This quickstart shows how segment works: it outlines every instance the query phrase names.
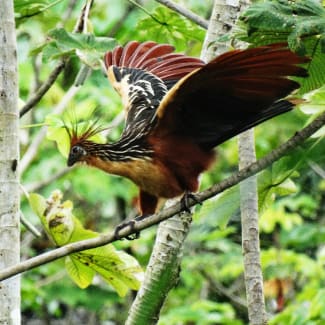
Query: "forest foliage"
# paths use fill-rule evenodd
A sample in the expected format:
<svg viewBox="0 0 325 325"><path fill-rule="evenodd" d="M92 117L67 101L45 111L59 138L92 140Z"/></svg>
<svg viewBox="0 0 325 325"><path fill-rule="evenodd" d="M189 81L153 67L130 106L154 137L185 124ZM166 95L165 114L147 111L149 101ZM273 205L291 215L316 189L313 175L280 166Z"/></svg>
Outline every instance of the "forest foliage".
<svg viewBox="0 0 325 325"><path fill-rule="evenodd" d="M100 124L109 127L96 141L115 141L123 128L122 106L119 98L103 73L101 60L105 52L130 40L166 42L175 46L176 50L199 57L206 30L154 1L144 1L137 7L132 1L96 0L91 9L85 32L74 32L84 1L15 0L20 81L19 81L21 108L61 61L66 62L62 74L36 106L21 118L21 157L28 162L22 173L22 185L27 195L23 198L22 211L25 217L41 231L42 237L36 238L24 227L22 231L22 255L25 259L64 244L96 236L100 233L112 231L117 224L136 215L137 187L124 178L110 176L84 166L68 169L65 164L68 147L67 120L75 119L81 128L100 119ZM325 322L325 127L289 155L284 157L258 175L258 182L262 261L267 309L271 319L270 324L300 324L317 325ZM136 290L149 258L155 235L156 227L141 232L141 237L134 241L120 241L110 245L74 254L25 273L22 278L22 307L25 320L55 318L63 321L76 314L84 320L100 323L108 320L115 324L123 324L134 293L126 288ZM191 231L185 245L179 283L170 293L162 312L159 324L247 324L247 319L240 234L239 207L239 188L234 187L196 208ZM255 3L244 12L234 29L215 42L242 40L251 46L287 41L292 50L309 55L312 59L308 65L309 76L303 83L299 94L305 101L295 110L257 127L255 131L257 156L262 157L302 128L325 109L325 8L315 0L277 1L268 0ZM232 139L218 147L217 164L201 178L201 189L205 188L225 178L236 170L238 157L236 140ZM213 1L191 1L177 1L208 20Z"/></svg>

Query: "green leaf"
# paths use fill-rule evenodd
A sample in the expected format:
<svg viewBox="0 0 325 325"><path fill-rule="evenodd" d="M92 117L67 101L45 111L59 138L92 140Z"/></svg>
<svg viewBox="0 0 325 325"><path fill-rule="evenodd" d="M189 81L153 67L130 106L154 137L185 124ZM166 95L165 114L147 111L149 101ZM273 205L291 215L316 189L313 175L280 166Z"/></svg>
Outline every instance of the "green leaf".
<svg viewBox="0 0 325 325"><path fill-rule="evenodd" d="M84 288L90 285L96 272L103 277L105 281L112 285L120 296L124 296L129 288L135 290L139 289L142 280L143 272L136 259L122 251L116 250L113 245L106 245L101 247L90 249L80 252L71 254L66 260L66 268L68 273L72 279L79 287ZM62 198L62 193L55 190L47 201L41 196L37 194L32 194L30 198L31 206L42 222L49 236L58 246L62 246L66 244L92 238L99 237L98 233L84 228L80 221L72 214L73 205L71 201L61 202Z"/></svg>
<svg viewBox="0 0 325 325"><path fill-rule="evenodd" d="M37 216L41 218L42 224L43 222L43 220L42 219L47 206L46 201L44 197L40 195L35 193L31 193L29 196L29 203L32 209L36 214Z"/></svg>
<svg viewBox="0 0 325 325"><path fill-rule="evenodd" d="M310 306L309 315L310 319L314 319L325 320L325 298L324 300L325 294L325 289L321 289L314 298L311 302Z"/></svg>
<svg viewBox="0 0 325 325"><path fill-rule="evenodd" d="M269 0L252 4L243 14L239 26L239 32L234 35L242 40L258 46L278 42L288 42L289 46L293 51L303 55L307 55L312 58L311 62L307 65L309 77L305 78L299 80L302 86L298 92L301 94L321 86L325 83L325 44L325 10L317 1L311 0L299 0L295 1L283 0Z"/></svg>
<svg viewBox="0 0 325 325"><path fill-rule="evenodd" d="M299 107L304 113L309 115L322 113L325 109L325 86L315 90L308 93L303 96L306 102L302 104L299 105ZM316 132L310 137L314 138L320 138L325 136L325 126L324 126Z"/></svg>
<svg viewBox="0 0 325 325"><path fill-rule="evenodd" d="M138 22L137 29L144 31L147 33L149 32L152 38L156 41L162 43L168 43L175 44L178 50L183 50L187 49L187 42L191 40L196 40L203 41L205 33L203 29L199 27L195 24L173 11L172 11L167 8L159 6L155 10L150 17L148 17Z"/></svg>
<svg viewBox="0 0 325 325"><path fill-rule="evenodd" d="M64 0L37 0L39 1L31 0L15 0L14 3L15 18L18 22L23 19L37 15L43 12L59 3Z"/></svg>
<svg viewBox="0 0 325 325"><path fill-rule="evenodd" d="M49 39L44 47L39 47L37 51L43 49L43 58L45 62L64 56L69 56L73 54L78 56L82 62L94 69L99 69L101 66L100 62L106 52L112 49L117 44L115 39L104 37L96 37L92 34L83 34L68 32L62 28L56 29L49 32Z"/></svg>
<svg viewBox="0 0 325 325"><path fill-rule="evenodd" d="M299 225L302 223L302 219L300 215L296 213L289 213L285 211L285 205L280 205L270 207L260 216L259 223L261 230L267 233L274 231L276 225L279 224L283 229L288 230L292 229L295 225Z"/></svg>
<svg viewBox="0 0 325 325"><path fill-rule="evenodd" d="M69 256L65 259L65 263L66 269L70 277L79 287L83 289L89 286L91 283L96 272L91 268L80 262L72 255L73 256Z"/></svg>
<svg viewBox="0 0 325 325"><path fill-rule="evenodd" d="M85 101L87 105L80 105L77 112L73 110L74 111L67 112L64 117L56 115L47 115L45 122L48 126L47 133L47 139L51 140L56 142L58 149L63 156L63 157L67 158L70 150L70 140L68 132L72 133L72 130L77 130L78 135L83 134L90 126L94 126L97 122L92 117L94 110L93 106L91 101ZM106 142L106 138L100 133L97 133L89 139L97 143L102 143Z"/></svg>
<svg viewBox="0 0 325 325"><path fill-rule="evenodd" d="M239 209L240 202L239 191L239 186L235 186L230 189L205 202L201 209L197 212L196 216L200 218L202 217L206 220L211 222L214 226L219 226L222 230L226 227L231 216L235 214Z"/></svg>
<svg viewBox="0 0 325 325"><path fill-rule="evenodd" d="M54 115L48 115L45 120L45 122L48 126L46 135L47 139L55 141L57 145L59 151L63 156L63 157L67 158L69 153L70 147L70 141L69 136L65 128L64 123L61 117Z"/></svg>

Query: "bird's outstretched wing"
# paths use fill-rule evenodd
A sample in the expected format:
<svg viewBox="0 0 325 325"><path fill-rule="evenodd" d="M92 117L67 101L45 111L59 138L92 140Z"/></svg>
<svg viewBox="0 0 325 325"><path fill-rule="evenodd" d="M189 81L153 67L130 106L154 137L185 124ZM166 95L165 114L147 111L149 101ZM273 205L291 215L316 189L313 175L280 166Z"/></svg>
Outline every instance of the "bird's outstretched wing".
<svg viewBox="0 0 325 325"><path fill-rule="evenodd" d="M150 41L142 43L135 41L131 41L124 47L117 46L113 51L106 53L104 59L107 70L108 77L111 83L121 96L126 112L126 124L125 131L139 123L149 124L152 119L155 115L156 110L164 96L173 85L179 80L194 70L203 66L203 61L181 54L173 53L174 49L171 45L165 44L160 44Z"/></svg>
<svg viewBox="0 0 325 325"><path fill-rule="evenodd" d="M216 58L201 68L194 71L180 80L168 91L157 110L158 123L153 132L153 136L162 137L169 134L189 138L194 142L205 148L210 149L245 130L286 111L290 110L293 105L288 100L280 100L299 87L299 83L288 78L288 76L306 76L306 70L299 65L309 60L304 57L300 57L292 52L281 43L255 48L228 52Z"/></svg>

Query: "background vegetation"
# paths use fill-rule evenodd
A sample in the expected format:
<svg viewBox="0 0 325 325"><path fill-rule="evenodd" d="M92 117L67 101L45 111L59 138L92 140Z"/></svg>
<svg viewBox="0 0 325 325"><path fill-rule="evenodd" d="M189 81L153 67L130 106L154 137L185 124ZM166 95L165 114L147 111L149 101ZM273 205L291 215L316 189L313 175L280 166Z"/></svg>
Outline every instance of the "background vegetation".
<svg viewBox="0 0 325 325"><path fill-rule="evenodd" d="M74 212L85 228L98 232L111 230L124 219L136 215L137 188L126 179L105 175L100 171L83 166L71 169L66 169L66 160L58 150L57 143L52 139L58 140L58 117L62 117L61 105L81 117L95 109L103 124L115 125L106 136L112 141L118 138L123 126L120 100L96 62L96 55L101 55L111 43L101 39L72 40L57 27L72 32L85 2L72 0L46 1L16 0L15 4L20 78L19 86L22 106L55 68L63 54L71 56L59 78L34 109L21 119L22 183L25 191L38 193L48 198L55 189L60 189L66 198L74 202ZM271 324L321 324L325 322L325 146L323 134L319 133L317 138L312 139L290 156L282 159L259 175L259 189L262 260L268 313L272 316ZM163 309L159 324L247 324L240 233L238 189L234 188L215 199L206 202L195 214L190 234L186 242L179 283L171 292ZM22 278L22 305L24 324L30 324L40 319L49 324L123 324L135 293L131 291L122 299L101 277L95 277L91 286L82 290L67 276L63 259L27 272ZM130 40L166 42L173 44L177 50L199 57L205 33L204 29L153 1L141 1L142 8L134 5L133 1L95 0L86 29L98 37L113 37L120 45ZM314 106L305 106L256 128L256 154L261 157L282 143L308 122L312 115L324 110L325 98L324 90L313 96ZM203 176L201 187L205 188L225 178L237 169L237 146L234 138L218 148L218 160L212 170ZM39 254L53 247L41 226L41 222L25 198L22 203L22 214L43 233L39 239L24 228L22 232L22 253L23 259ZM142 232L140 239L130 242L122 241L115 244L116 248L123 249L136 258L144 268L147 264L155 235L155 226ZM254 18L256 11L261 18L261 10L257 7L244 27L245 18L238 28L237 38L243 35L244 28L248 29L251 43L262 43ZM177 1L204 18L209 18L213 1ZM82 86L75 88L73 84L82 66L77 54L84 53L85 61L95 67ZM297 40L300 35L294 34L291 45L305 50ZM315 23L311 28L316 28L315 34L323 35L322 24ZM50 126L45 137L44 125ZM320 84L325 82L320 72ZM318 11L320 19L325 12ZM71 45L80 41L79 45Z"/></svg>

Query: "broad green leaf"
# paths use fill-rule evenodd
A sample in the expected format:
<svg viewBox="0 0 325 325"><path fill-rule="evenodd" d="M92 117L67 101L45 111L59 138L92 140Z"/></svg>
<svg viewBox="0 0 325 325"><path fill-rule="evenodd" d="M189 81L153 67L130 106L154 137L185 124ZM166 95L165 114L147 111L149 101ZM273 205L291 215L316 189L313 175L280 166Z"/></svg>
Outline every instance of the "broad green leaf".
<svg viewBox="0 0 325 325"><path fill-rule="evenodd" d="M277 171L277 169L274 165L270 168L265 170L258 175L258 190L259 198L258 200L259 210L261 213L270 207L273 202L277 196L283 196L295 193L297 192L297 188L294 182L289 177L296 173L295 171L294 174L291 168L285 168L281 173Z"/></svg>
<svg viewBox="0 0 325 325"><path fill-rule="evenodd" d="M70 277L79 287L83 289L89 286L91 283L93 279L96 272L93 269L78 261L78 259L74 257L74 255L70 256L69 256L65 259L65 263L66 269Z"/></svg>
<svg viewBox="0 0 325 325"><path fill-rule="evenodd" d="M222 230L226 227L231 216L235 214L239 209L240 200L239 193L239 187L235 186L228 190L209 200L205 202L201 208L197 213L197 216L205 218L205 220L210 220L214 226L219 226Z"/></svg>
<svg viewBox="0 0 325 325"><path fill-rule="evenodd" d="M35 193L31 193L29 196L29 203L32 209L41 220L41 222L45 225L43 222L45 220L44 217L44 213L46 209L47 206L46 201L44 197L40 195Z"/></svg>
<svg viewBox="0 0 325 325"><path fill-rule="evenodd" d="M325 289L321 289L313 299L311 302L310 310L309 311L309 315L310 319L321 319L321 320L325 321L325 298L324 300L325 294Z"/></svg>
<svg viewBox="0 0 325 325"><path fill-rule="evenodd" d="M99 69L101 66L100 61L103 57L104 53L112 49L116 45L116 41L114 39L106 37L96 37L92 34L83 34L68 32L62 28L56 29L49 32L49 39L44 47L39 47L38 49L43 51L43 59L46 61L58 58L64 56L69 56L73 54L77 55L82 62L94 69Z"/></svg>
<svg viewBox="0 0 325 325"><path fill-rule="evenodd" d="M300 105L299 106L299 107L304 113L309 115L314 114L322 113L325 109L325 86L322 87L308 93L303 96L306 102ZM311 136L313 138L317 138L324 137L325 135L325 128L324 126Z"/></svg>
<svg viewBox="0 0 325 325"><path fill-rule="evenodd" d="M80 252L71 254L66 260L66 266L68 274L77 285L82 288L86 288L91 283L96 272L103 277L105 281L112 285L120 296L124 296L129 288L135 290L139 289L142 280L143 272L136 259L122 251L116 250L113 245L106 245L101 247L90 249ZM58 246L62 246L66 244L92 238L99 237L98 233L84 228L79 220L72 214L73 205L71 201L67 201L61 202L62 198L62 194L58 191L54 191L48 200L37 194L32 194L30 200L31 206L42 222L49 236Z"/></svg>
<svg viewBox="0 0 325 325"><path fill-rule="evenodd" d="M205 33L203 29L199 27L195 24L176 13L172 11L167 8L158 6L151 16L139 21L138 25L138 29L148 31L153 39L158 42L163 43L168 43L175 44L178 50L185 50L187 42L191 40L196 40L203 41Z"/></svg>
<svg viewBox="0 0 325 325"><path fill-rule="evenodd" d="M321 86L325 83L325 73L324 69L325 61L325 10L317 1L311 0L299 0L295 1L283 0L268 0L261 2L257 2L253 4L243 13L239 27L239 32L235 35L242 40L254 44L255 46L279 42L288 42L289 46L293 51L301 54L310 56L313 60L307 65L309 77L305 78L299 80L302 86L298 92L301 94ZM247 33L243 32L245 28Z"/></svg>

